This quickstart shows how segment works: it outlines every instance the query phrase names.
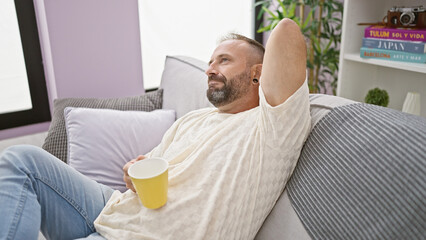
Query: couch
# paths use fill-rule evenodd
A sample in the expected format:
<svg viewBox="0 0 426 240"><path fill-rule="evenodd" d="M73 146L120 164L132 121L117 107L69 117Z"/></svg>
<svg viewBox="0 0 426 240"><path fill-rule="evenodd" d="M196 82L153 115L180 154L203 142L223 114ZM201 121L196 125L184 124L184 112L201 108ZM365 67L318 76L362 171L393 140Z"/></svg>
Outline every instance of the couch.
<svg viewBox="0 0 426 240"><path fill-rule="evenodd" d="M283 193L264 222L255 239L259 240L274 239L421 239L426 237L426 119L387 108L357 102L340 97L318 94L310 94L312 121L311 132L304 146L297 166ZM123 162L100 164L94 157L104 161L105 157L99 156L96 148L102 148L107 151L106 156L116 156L127 161L126 153L133 157L147 151L159 142L164 131L174 120L195 109L212 106L205 97L207 83L204 71L207 66L205 62L187 56L167 56L161 82L160 89L147 93L149 100L141 106L133 104L139 98L117 99L107 102L97 99L86 99L82 102L78 99L56 100L54 117L43 148L55 154L62 154L62 159L83 173L96 180L120 190L121 168ZM120 139L119 134L124 134L130 138L130 142L141 142L136 146L114 146ZM122 128L113 131L116 125L133 118L137 113L139 118L147 119L132 126L133 119L125 123L130 132ZM89 164L101 165L106 171L90 172L93 167ZM152 115L141 115L140 111L146 108L152 111ZM117 135L96 135L104 129L108 129L105 134L112 132ZM113 175L117 175L116 180L108 182ZM54 120L63 116L65 110L65 118L60 121ZM117 113L118 110L127 110L128 113ZM62 129L62 135L58 136L58 129ZM139 136L149 136L150 141ZM111 116L116 116L117 121L111 120ZM105 138L115 140L103 142ZM93 159L92 163L87 163L87 159ZM79 127L83 127L81 131L76 131ZM89 134L87 129L94 129ZM136 126L147 125L142 128ZM158 123L155 127L152 122Z"/></svg>

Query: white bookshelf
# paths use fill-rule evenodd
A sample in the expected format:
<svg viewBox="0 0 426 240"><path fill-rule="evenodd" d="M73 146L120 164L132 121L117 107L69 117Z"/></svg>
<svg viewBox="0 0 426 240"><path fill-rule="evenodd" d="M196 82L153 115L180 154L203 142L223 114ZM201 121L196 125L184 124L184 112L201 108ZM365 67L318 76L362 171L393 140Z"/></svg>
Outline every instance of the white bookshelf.
<svg viewBox="0 0 426 240"><path fill-rule="evenodd" d="M426 7L426 2L417 0L345 0L344 5L341 50L337 91L337 95L358 101L363 102L368 90L377 87L387 90L390 98L389 107L401 111L407 92L418 92L421 96L421 115L426 118L426 64L411 63L381 60L375 59L364 59L360 57L360 48L362 44L362 38L364 34L364 29L368 26L359 26L358 23L365 22L379 22L387 14L387 10L394 6L405 6L409 7L419 5Z"/></svg>

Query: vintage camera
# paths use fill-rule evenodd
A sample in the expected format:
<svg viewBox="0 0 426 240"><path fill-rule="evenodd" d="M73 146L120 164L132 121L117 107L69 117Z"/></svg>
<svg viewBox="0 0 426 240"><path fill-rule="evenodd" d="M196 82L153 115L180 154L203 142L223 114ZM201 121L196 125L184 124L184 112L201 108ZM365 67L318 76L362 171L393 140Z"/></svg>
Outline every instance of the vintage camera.
<svg viewBox="0 0 426 240"><path fill-rule="evenodd" d="M387 27L395 27L416 28L426 28L426 10L423 6L411 7L406 7L400 6L402 7L393 7L388 11L387 18Z"/></svg>

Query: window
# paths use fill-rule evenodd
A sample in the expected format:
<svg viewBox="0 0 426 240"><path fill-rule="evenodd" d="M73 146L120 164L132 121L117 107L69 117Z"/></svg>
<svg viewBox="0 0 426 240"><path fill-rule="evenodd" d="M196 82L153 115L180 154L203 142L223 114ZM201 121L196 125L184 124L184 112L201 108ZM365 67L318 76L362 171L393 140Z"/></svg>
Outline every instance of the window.
<svg viewBox="0 0 426 240"><path fill-rule="evenodd" d="M42 62L41 52L33 2L32 0L9 0L0 2L0 44L0 130L10 128L48 121L50 121L50 114L47 91Z"/></svg>
<svg viewBox="0 0 426 240"><path fill-rule="evenodd" d="M254 1L246 0L217 0L213 1L207 0L157 1L139 0L139 11L142 53L143 74L144 84L145 88L154 88L160 86L161 76L166 55L185 55L209 62L212 53L221 37L231 32L235 32L253 38L254 36L254 23L255 15L253 5Z"/></svg>

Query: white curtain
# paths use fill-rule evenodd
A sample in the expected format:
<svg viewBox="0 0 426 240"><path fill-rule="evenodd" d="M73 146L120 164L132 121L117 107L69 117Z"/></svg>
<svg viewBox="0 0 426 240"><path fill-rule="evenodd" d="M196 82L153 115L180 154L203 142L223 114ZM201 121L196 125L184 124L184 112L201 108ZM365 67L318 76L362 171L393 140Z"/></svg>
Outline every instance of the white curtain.
<svg viewBox="0 0 426 240"><path fill-rule="evenodd" d="M0 114L31 109L32 105L26 70L18 22L14 1L10 0L5 1L0 1Z"/></svg>

